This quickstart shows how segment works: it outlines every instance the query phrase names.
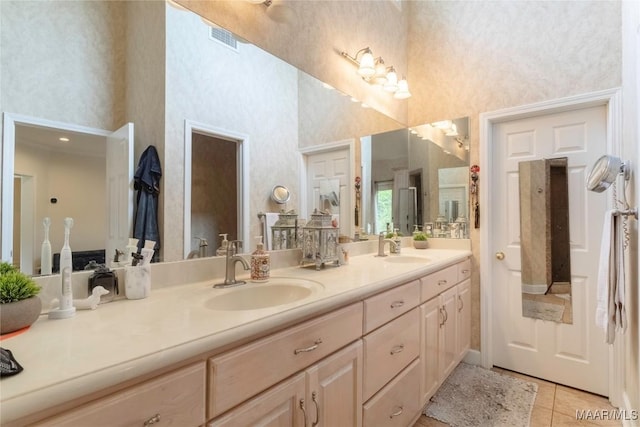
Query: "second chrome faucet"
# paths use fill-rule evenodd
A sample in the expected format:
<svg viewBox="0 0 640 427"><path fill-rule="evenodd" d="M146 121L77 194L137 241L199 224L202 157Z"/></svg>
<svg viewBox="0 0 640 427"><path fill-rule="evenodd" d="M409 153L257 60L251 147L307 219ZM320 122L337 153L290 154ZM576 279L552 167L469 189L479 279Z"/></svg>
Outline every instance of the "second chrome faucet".
<svg viewBox="0 0 640 427"><path fill-rule="evenodd" d="M396 243L391 239L385 238L386 233L382 232L379 234L378 245L378 252L377 256L380 257L385 257L387 256L384 251L384 249L385 243L389 243L390 247L396 249Z"/></svg>
<svg viewBox="0 0 640 427"><path fill-rule="evenodd" d="M235 266L239 261L243 266L244 270L249 270L250 267L246 260L241 256L236 254L236 245L242 248L242 241L238 240L233 240L228 243L226 252L225 275L224 281L213 286L215 288L223 288L241 285L247 282L243 280L236 280L235 275Z"/></svg>

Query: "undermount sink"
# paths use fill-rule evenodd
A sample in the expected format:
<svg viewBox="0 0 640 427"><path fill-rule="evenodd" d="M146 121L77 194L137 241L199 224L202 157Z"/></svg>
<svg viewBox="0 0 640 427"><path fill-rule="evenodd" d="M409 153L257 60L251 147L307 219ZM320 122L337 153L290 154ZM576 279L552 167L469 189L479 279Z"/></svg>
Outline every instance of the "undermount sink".
<svg viewBox="0 0 640 427"><path fill-rule="evenodd" d="M394 256L392 255L384 258L384 262L404 264L405 263L417 264L420 263L425 264L430 262L430 259L425 257L405 256L400 255Z"/></svg>
<svg viewBox="0 0 640 427"><path fill-rule="evenodd" d="M240 287L230 290L223 294L212 297L205 302L205 307L213 310L228 311L253 310L277 306L305 299L323 288L322 284L311 280L290 278L273 278L265 283L249 283Z"/></svg>

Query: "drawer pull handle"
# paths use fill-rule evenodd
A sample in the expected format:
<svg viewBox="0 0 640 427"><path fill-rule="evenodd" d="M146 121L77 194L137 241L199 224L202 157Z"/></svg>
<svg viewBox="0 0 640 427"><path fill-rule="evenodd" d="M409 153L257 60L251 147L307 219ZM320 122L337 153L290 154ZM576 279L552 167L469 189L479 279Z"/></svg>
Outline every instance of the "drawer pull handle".
<svg viewBox="0 0 640 427"><path fill-rule="evenodd" d="M403 412L403 407L399 405L398 410L397 410L389 416L391 417L389 418L393 418L402 414Z"/></svg>
<svg viewBox="0 0 640 427"><path fill-rule="evenodd" d="M300 349L295 349L294 351L294 355L296 355L300 353L310 352L318 348L319 345L323 342L321 338L318 338L314 343L314 344L308 347Z"/></svg>
<svg viewBox="0 0 640 427"><path fill-rule="evenodd" d="M307 424L307 417L305 405L305 401L304 399L300 399L299 404L299 406L303 413L304 419L304 424L302 425L306 426Z"/></svg>
<svg viewBox="0 0 640 427"><path fill-rule="evenodd" d="M443 305L442 309L443 309L444 318L444 322L442 323L446 323L448 320L448 313L446 309L446 306Z"/></svg>
<svg viewBox="0 0 640 427"><path fill-rule="evenodd" d="M468 274L470 270L466 269L463 269L462 272L462 274Z"/></svg>
<svg viewBox="0 0 640 427"><path fill-rule="evenodd" d="M402 344L393 347L390 352L391 355L402 352L404 349L404 344Z"/></svg>
<svg viewBox="0 0 640 427"><path fill-rule="evenodd" d="M460 304L458 308L458 312L461 312L463 310L464 306L464 302L461 297L462 296L458 295L458 300Z"/></svg>
<svg viewBox="0 0 640 427"><path fill-rule="evenodd" d="M319 423L320 419L320 414L319 405L317 399L317 392L315 391L313 392L312 393L312 401L314 402L316 410L316 420L312 423L312 427L316 427Z"/></svg>
<svg viewBox="0 0 640 427"><path fill-rule="evenodd" d="M447 283L447 280L445 279L441 280L439 280L438 283L439 286L444 285L448 284Z"/></svg>
<svg viewBox="0 0 640 427"><path fill-rule="evenodd" d="M445 316L442 308L439 308L439 313L441 317L441 323L438 325L441 327L445 324L446 320L445 321Z"/></svg>
<svg viewBox="0 0 640 427"><path fill-rule="evenodd" d="M398 308L403 306L404 305L404 301L402 300L398 300L400 301L395 301L391 303L390 308Z"/></svg>
<svg viewBox="0 0 640 427"><path fill-rule="evenodd" d="M152 417L145 421L143 425L146 427L157 423L161 421L159 412Z"/></svg>

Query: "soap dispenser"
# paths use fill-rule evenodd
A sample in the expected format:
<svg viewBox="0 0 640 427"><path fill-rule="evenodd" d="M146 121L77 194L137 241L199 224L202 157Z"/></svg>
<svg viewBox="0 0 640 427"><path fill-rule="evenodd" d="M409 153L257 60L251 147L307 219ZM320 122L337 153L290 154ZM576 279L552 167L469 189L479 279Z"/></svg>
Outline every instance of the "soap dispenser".
<svg viewBox="0 0 640 427"><path fill-rule="evenodd" d="M270 256L264 249L264 245L262 240L263 236L257 236L256 239L258 239L257 248L251 255L251 281L266 281L269 279L270 269Z"/></svg>
<svg viewBox="0 0 640 427"><path fill-rule="evenodd" d="M400 254L401 252L401 240L399 234L399 229L395 227L393 235L393 240L395 243L395 249L392 247L394 250L390 251L393 253Z"/></svg>
<svg viewBox="0 0 640 427"><path fill-rule="evenodd" d="M228 245L229 243L227 239L228 234L219 234L219 236L223 238L221 245L216 251L216 255L219 256L226 256L227 252Z"/></svg>

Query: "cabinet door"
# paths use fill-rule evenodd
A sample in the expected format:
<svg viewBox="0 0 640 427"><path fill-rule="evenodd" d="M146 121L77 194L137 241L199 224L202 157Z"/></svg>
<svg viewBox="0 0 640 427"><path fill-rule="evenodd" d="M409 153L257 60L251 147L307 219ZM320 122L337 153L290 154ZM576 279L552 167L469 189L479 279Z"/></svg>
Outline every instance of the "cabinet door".
<svg viewBox="0 0 640 427"><path fill-rule="evenodd" d="M468 279L458 285L457 304L458 304L457 311L458 332L457 333L457 347L458 355L457 357L459 361L463 359L470 347L471 312L470 295L470 280Z"/></svg>
<svg viewBox="0 0 640 427"><path fill-rule="evenodd" d="M307 381L306 398L307 406L308 426L322 426L326 427L343 426L361 427L362 423L362 389L363 355L362 342L359 340L353 344L316 364L306 371Z"/></svg>
<svg viewBox="0 0 640 427"><path fill-rule="evenodd" d="M154 424L161 421L160 425L193 426L201 426L205 419L205 376L206 372L204 363L201 362L163 375L97 400L86 405L71 410L59 416L47 419L36 424L38 426L72 427L85 426L138 426Z"/></svg>
<svg viewBox="0 0 640 427"><path fill-rule="evenodd" d="M433 396L439 385L440 376L438 368L439 358L439 346L440 326L444 320L444 316L441 311L440 298L436 297L421 305L420 310L421 321L420 326L421 339L420 358L421 369L420 382L420 391L421 403L424 404Z"/></svg>
<svg viewBox="0 0 640 427"><path fill-rule="evenodd" d="M439 297L440 301L440 307L444 316L444 321L440 327L440 357L439 370L441 375L440 382L443 382L456 366L458 361L457 340L457 287L454 287L442 293Z"/></svg>
<svg viewBox="0 0 640 427"><path fill-rule="evenodd" d="M310 402L305 401L305 374L300 373L246 402L209 423L208 427L256 426L273 427L297 427L304 426L311 408Z"/></svg>

